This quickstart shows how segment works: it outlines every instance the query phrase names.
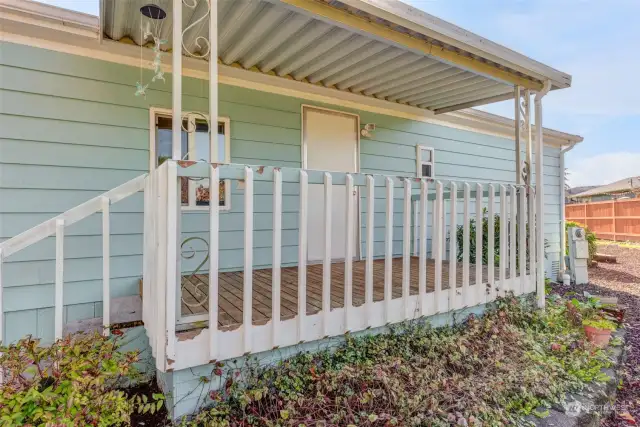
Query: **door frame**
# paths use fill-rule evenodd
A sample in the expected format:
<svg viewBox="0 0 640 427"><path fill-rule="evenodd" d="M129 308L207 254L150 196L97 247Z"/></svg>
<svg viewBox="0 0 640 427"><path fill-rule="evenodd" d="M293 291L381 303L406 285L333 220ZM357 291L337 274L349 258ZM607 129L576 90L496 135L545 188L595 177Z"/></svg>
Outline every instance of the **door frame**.
<svg viewBox="0 0 640 427"><path fill-rule="evenodd" d="M316 110L349 117L355 118L356 122L356 146L355 148L356 152L354 157L355 161L355 173L360 173L360 118L359 114L353 113L307 104L301 104L301 161L302 169L307 169L307 152L306 129L305 123L306 121L305 110ZM362 252L361 248L362 244L361 236L362 230L362 225L361 221L362 215L360 200L360 189L356 186L356 202L355 209L357 213L356 225L357 229L356 232L355 259L362 260Z"/></svg>

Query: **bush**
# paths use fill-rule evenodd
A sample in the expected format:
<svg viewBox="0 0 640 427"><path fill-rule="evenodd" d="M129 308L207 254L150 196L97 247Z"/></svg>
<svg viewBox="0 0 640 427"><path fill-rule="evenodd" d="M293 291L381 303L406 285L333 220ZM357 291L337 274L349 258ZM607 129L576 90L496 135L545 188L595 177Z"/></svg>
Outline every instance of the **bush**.
<svg viewBox="0 0 640 427"><path fill-rule="evenodd" d="M117 338L111 339L95 334L76 334L57 341L50 346L40 346L40 341L29 336L7 347L0 347L0 364L4 372L4 381L0 386L0 425L63 426L99 426L128 425L134 404L123 391L115 389L124 377L130 377L136 373L132 365L139 359L136 352L122 353L118 351L119 343Z"/></svg>
<svg viewBox="0 0 640 427"><path fill-rule="evenodd" d="M486 207L483 211L483 218L482 229L483 237L482 242L483 246L482 261L483 265L488 265L488 231L489 221ZM500 260L500 227L501 221L500 216L496 214L494 217L494 264L497 266ZM475 219L470 219L469 248L469 254L471 262L475 262L476 250L476 245L475 243L477 228ZM463 256L464 229L463 225L459 225L456 232L457 244L457 260L462 262ZM516 224L516 251L517 265L519 265L519 252L520 248L519 229L519 224ZM507 251L510 247L510 222L507 222ZM527 224L526 229L526 244L528 249L529 241L529 228ZM527 262L529 259L529 252L527 248Z"/></svg>
<svg viewBox="0 0 640 427"><path fill-rule="evenodd" d="M569 253L569 248L568 229L571 227L579 227L584 228L588 245L588 249L589 255L588 263L590 264L594 257L597 251L597 238L595 234L590 230L588 226L577 222L571 221L566 221L565 226L565 234L566 232L565 241L567 242L566 247L566 255L570 254Z"/></svg>

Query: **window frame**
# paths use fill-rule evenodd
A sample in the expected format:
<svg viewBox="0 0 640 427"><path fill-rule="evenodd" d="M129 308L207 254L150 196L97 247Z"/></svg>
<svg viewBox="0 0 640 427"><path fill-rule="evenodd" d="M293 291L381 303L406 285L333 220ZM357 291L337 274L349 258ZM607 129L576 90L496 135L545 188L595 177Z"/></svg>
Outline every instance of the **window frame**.
<svg viewBox="0 0 640 427"><path fill-rule="evenodd" d="M435 179L435 149L432 147L418 144L416 147L416 175L420 178L424 178ZM429 165L431 168L431 176L424 176L422 173L422 165ZM423 151L430 151L430 161L424 160L422 159Z"/></svg>
<svg viewBox="0 0 640 427"><path fill-rule="evenodd" d="M157 132L156 125L156 120L159 115L168 118L172 118L172 109L152 107L150 111L150 158L149 169L150 171L157 167L157 155L156 157L157 145L156 136ZM230 153L231 132L230 122L230 118L225 116L218 116L217 123L221 123L224 125L225 147L225 159L217 159L218 151L217 147L209 146L210 156L210 163L230 163L231 158ZM200 206L195 204L196 182L189 180L189 205L181 205L182 212L195 212L210 211L210 205ZM219 207L219 211L229 211L231 208L231 187L230 180L225 180L225 204ZM190 126L195 126L196 119L202 120L204 115L211 123L208 114L197 112L184 114L184 119L188 121ZM191 133L187 133L187 147L190 154L195 152L195 132Z"/></svg>

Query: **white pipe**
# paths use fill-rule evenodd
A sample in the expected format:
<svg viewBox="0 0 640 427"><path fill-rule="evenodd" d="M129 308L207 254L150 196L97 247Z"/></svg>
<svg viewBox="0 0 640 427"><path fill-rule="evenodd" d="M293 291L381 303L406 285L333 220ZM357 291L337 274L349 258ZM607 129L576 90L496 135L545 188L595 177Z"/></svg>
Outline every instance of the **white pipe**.
<svg viewBox="0 0 640 427"><path fill-rule="evenodd" d="M536 213L537 243L536 247L537 251L537 287L536 285L538 307L544 309L545 305L545 268L544 264L545 254L545 247L544 240L545 236L544 227L544 185L543 172L544 148L542 114L542 99L549 91L551 87L551 83L548 79L545 83L542 90L536 93L535 98L535 119L536 141L537 146L536 155L536 202L537 206Z"/></svg>
<svg viewBox="0 0 640 427"><path fill-rule="evenodd" d="M560 234L560 258L558 280L562 280L562 275L566 268L565 261L566 245L565 224L566 226L565 207L566 196L565 191L565 154L574 148L577 143L573 142L567 147L562 149L560 153L559 163L561 188L560 191L560 222L559 226Z"/></svg>

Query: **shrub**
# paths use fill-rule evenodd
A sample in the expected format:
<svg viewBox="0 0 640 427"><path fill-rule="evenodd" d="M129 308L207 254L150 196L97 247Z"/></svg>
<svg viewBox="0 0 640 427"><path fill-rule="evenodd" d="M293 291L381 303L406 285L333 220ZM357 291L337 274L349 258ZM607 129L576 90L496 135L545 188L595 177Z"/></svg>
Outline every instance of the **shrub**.
<svg viewBox="0 0 640 427"><path fill-rule="evenodd" d="M588 245L588 249L589 255L588 263L590 264L594 257L597 251L597 238L595 234L590 230L588 226L577 222L571 221L566 221L565 226L565 234L566 232L565 241L567 242L565 255L569 255L569 248L568 229L571 227L579 227L584 228Z"/></svg>
<svg viewBox="0 0 640 427"><path fill-rule="evenodd" d="M111 339L95 334L75 334L57 341L50 346L40 346L40 341L29 336L7 347L0 347L0 364L4 372L4 381L0 386L0 425L67 426L99 426L128 425L133 403L123 391L115 389L125 376L130 377L136 373L132 365L138 360L136 352L122 353L118 351L119 343L117 338Z"/></svg>
<svg viewBox="0 0 640 427"><path fill-rule="evenodd" d="M482 231L483 235L482 243L483 247L482 260L483 265L488 265L488 233L489 221L486 207L483 211ZM494 264L497 266L500 260L500 232L501 218L497 213L494 217ZM475 219L470 219L469 248L469 254L471 262L475 262L476 250L475 238L476 240L477 227ZM464 229L463 225L459 225L456 232L457 244L457 260L462 262L463 256ZM517 266L519 262L520 241L519 236L520 228L519 224L516 224L516 248ZM507 222L507 250L510 250L510 222ZM527 224L526 229L526 244L528 249L529 241L529 227ZM529 252L527 248L526 256L529 261Z"/></svg>

